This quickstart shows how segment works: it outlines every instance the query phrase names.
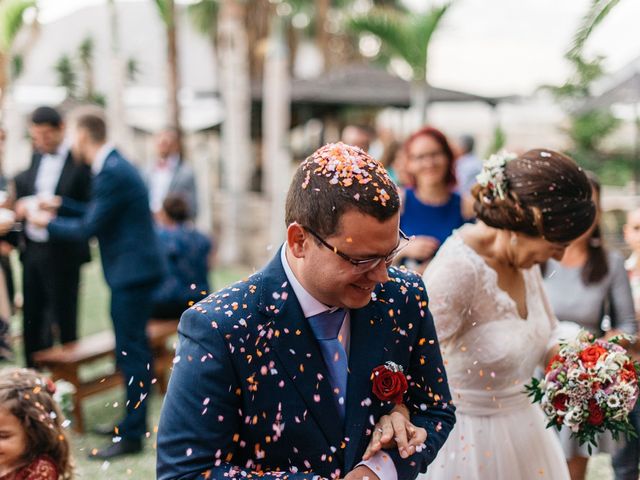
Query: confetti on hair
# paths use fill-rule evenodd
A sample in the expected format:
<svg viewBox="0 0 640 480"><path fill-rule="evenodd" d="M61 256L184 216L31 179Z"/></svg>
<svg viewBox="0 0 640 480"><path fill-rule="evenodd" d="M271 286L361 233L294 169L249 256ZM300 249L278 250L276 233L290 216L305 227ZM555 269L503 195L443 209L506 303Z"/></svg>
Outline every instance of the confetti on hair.
<svg viewBox="0 0 640 480"><path fill-rule="evenodd" d="M304 161L302 167L306 172L305 179L300 187L307 189L312 174L313 175L328 179L328 184L348 188L355 184L364 185L372 184L376 193L374 200L385 206L390 197L388 190L395 188L393 183L384 167L381 163L370 156L362 149L339 142L328 144L320 148ZM355 193L354 198L359 199L360 195Z"/></svg>

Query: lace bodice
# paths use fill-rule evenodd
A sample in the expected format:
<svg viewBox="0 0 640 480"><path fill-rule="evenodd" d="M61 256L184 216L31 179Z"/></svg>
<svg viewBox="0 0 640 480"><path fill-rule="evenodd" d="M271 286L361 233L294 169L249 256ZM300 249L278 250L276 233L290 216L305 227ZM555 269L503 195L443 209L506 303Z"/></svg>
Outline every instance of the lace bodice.
<svg viewBox="0 0 640 480"><path fill-rule="evenodd" d="M424 278L430 301L430 305L447 370L450 385L454 391L458 389L490 391L502 390L529 382L537 366L542 364L547 349L552 341L557 321L551 311L544 293L539 266L523 271L526 293L527 319L520 318L515 301L498 286L497 274L478 253L466 244L457 230L443 245L425 273Z"/></svg>

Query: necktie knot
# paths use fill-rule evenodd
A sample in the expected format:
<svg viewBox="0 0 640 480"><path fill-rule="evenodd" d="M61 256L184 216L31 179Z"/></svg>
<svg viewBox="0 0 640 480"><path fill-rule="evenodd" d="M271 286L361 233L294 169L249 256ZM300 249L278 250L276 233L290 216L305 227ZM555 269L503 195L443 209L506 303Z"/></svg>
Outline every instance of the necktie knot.
<svg viewBox="0 0 640 480"><path fill-rule="evenodd" d="M333 311L329 310L310 317L308 319L309 324L317 340L329 340L337 338L345 316L345 312L344 309L337 309Z"/></svg>

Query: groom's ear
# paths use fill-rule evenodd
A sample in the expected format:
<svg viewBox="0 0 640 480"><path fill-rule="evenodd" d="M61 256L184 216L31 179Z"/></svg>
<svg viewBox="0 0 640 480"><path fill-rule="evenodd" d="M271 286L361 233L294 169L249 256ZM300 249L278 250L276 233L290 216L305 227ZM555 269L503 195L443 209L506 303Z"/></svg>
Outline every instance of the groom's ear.
<svg viewBox="0 0 640 480"><path fill-rule="evenodd" d="M303 258L305 255L305 244L309 239L307 232L302 226L296 223L293 223L288 226L287 231L287 244L290 252L297 258Z"/></svg>

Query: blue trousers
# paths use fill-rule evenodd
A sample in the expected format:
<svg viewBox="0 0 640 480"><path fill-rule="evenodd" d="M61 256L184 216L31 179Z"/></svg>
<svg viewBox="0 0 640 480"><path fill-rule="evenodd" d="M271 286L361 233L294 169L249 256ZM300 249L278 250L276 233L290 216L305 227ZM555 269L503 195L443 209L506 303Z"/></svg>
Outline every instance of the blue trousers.
<svg viewBox="0 0 640 480"><path fill-rule="evenodd" d="M146 333L146 326L150 316L152 307L152 294L155 283L131 286L112 290L111 305L111 315L114 327L116 343L115 353L116 363L123 375L126 388L126 414L123 420L118 426L120 436L129 439L141 439L147 431L147 406L149 398L153 373L152 356Z"/></svg>
<svg viewBox="0 0 640 480"><path fill-rule="evenodd" d="M616 480L637 480L640 472L639 466L640 458L640 401L638 401L629 416L629 420L638 436L637 438L625 439L623 447L618 450L612 457L612 463Z"/></svg>

